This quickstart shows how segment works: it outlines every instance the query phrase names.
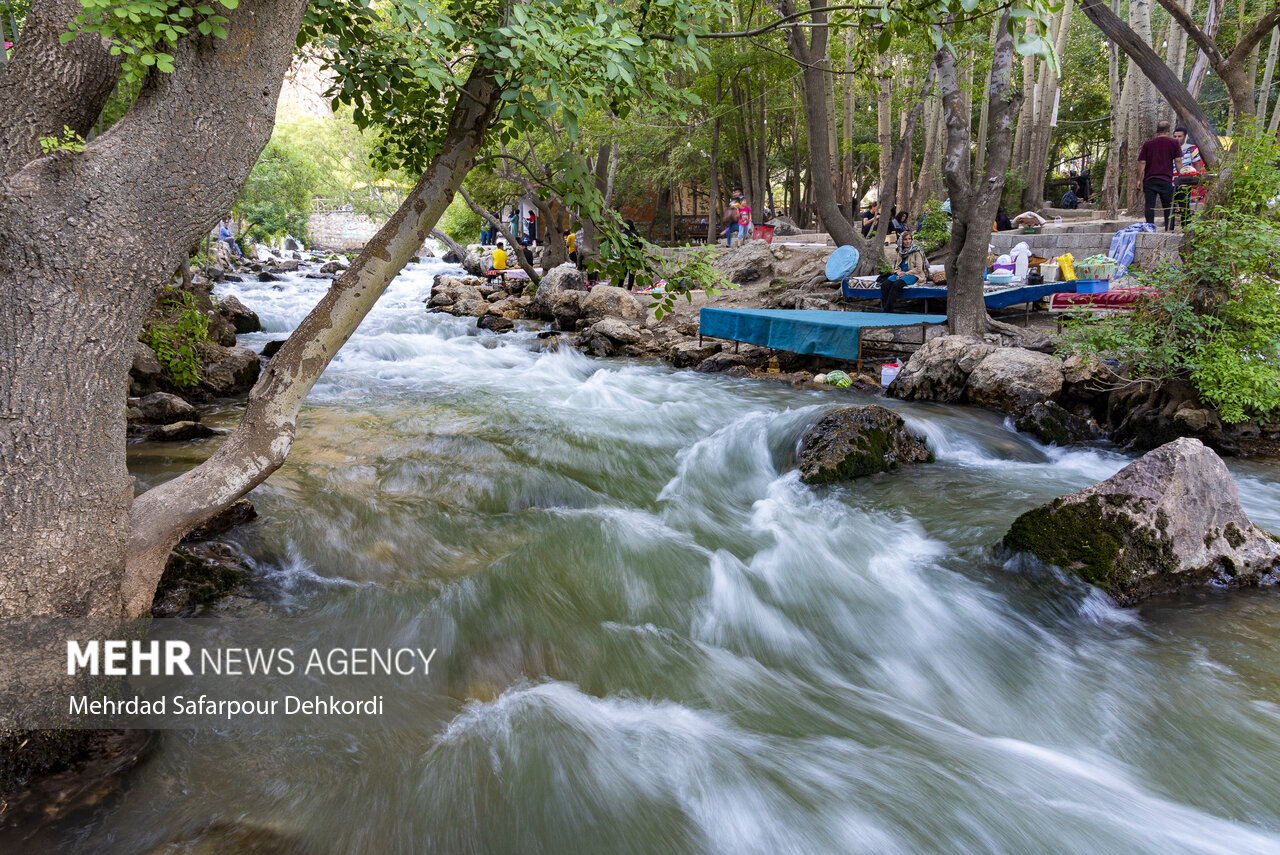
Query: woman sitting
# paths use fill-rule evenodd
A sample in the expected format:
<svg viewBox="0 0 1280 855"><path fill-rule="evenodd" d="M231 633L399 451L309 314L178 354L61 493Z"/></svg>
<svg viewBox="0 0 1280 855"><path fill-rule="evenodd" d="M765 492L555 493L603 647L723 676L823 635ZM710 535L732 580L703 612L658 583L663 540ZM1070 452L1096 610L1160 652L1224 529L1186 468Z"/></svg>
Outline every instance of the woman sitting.
<svg viewBox="0 0 1280 855"><path fill-rule="evenodd" d="M912 286L927 279L929 266L928 261L922 249L915 245L913 234L907 230L899 234L895 244L885 248L886 260L892 269L891 273L881 279L881 305L884 312L891 313L904 288Z"/></svg>

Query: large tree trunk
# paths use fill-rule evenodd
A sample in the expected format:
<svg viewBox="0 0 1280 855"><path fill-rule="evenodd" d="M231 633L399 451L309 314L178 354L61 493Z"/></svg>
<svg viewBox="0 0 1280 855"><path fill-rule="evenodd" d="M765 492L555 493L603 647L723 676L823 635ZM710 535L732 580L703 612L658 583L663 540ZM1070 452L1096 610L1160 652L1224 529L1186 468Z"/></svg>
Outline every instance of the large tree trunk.
<svg viewBox="0 0 1280 855"><path fill-rule="evenodd" d="M384 291L417 250L453 198L479 150L497 108L499 87L493 72L477 66L459 97L442 147L407 198L278 351L250 393L247 408L237 428L205 463L139 496L133 505L124 601L127 615L140 615L148 609L169 552L183 534L258 485L282 464L294 438L296 416L308 392Z"/></svg>
<svg viewBox="0 0 1280 855"><path fill-rule="evenodd" d="M0 181L42 154L38 139L43 136L62 137L64 127L69 127L83 137L87 137L116 83L120 67L120 58L110 56L107 47L99 37L84 35L63 44L59 38L74 17L84 9L78 0L37 0L31 6L21 38L17 41L11 61L0 69Z"/></svg>
<svg viewBox="0 0 1280 855"><path fill-rule="evenodd" d="M1193 98L1198 97L1202 84L1209 67L1209 58L1203 49L1199 49L1188 79L1187 87ZM1216 39L1225 7L1223 0L1209 0L1203 30L1210 39Z"/></svg>
<svg viewBox="0 0 1280 855"><path fill-rule="evenodd" d="M1102 209L1115 212L1119 207L1121 155L1124 142L1123 133L1123 109L1119 73L1119 48L1114 40L1108 40L1108 83L1111 118L1112 137L1108 145L1100 205ZM1119 0L1112 0L1113 15L1119 6Z"/></svg>
<svg viewBox="0 0 1280 855"><path fill-rule="evenodd" d="M948 286L948 327L951 334L979 336L987 331L989 321L983 297L983 273L990 239L991 225L1000 202L1005 177L1011 160L1013 121L1020 107L1021 95L1014 91L1012 78L1015 56L1012 37L1003 23L995 43L990 89L986 102L990 109L988 155L984 172L966 181L959 164L971 156L971 116L965 112L953 55L945 48L934 55L947 125L947 143L943 161L943 169L951 199L953 218L949 257L946 263Z"/></svg>
<svg viewBox="0 0 1280 855"><path fill-rule="evenodd" d="M184 41L175 51L173 74L152 74L130 112L79 154L63 152L30 161L8 175L0 189L0 446L0 517L0 615L117 615L121 610L133 485L125 464L125 397L134 344L159 287L174 272L185 250L203 237L233 202L272 131L277 97L306 4L301 0L246 0L228 14L227 38ZM69 101L95 97L102 83L82 72L64 74L58 95ZM25 74L16 56L4 74ZM32 109L52 113L45 104Z"/></svg>

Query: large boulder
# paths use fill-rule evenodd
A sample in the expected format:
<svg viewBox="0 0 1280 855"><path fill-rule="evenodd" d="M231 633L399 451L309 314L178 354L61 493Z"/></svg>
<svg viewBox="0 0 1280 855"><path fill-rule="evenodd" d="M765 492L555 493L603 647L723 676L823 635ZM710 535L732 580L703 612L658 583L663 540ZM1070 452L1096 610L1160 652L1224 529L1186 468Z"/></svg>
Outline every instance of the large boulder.
<svg viewBox="0 0 1280 855"><path fill-rule="evenodd" d="M721 254L716 258L715 265L731 282L742 285L760 280L771 278L775 260L768 244L762 240L753 240Z"/></svg>
<svg viewBox="0 0 1280 855"><path fill-rule="evenodd" d="M135 400L129 401L129 413L131 421L162 425L185 421L199 421L199 416L195 407L179 396L163 392L155 392Z"/></svg>
<svg viewBox="0 0 1280 855"><path fill-rule="evenodd" d="M645 305L631 293L620 287L605 285L597 285L588 294L583 303L583 311L589 323L605 318L618 318L624 321L636 322L646 317Z"/></svg>
<svg viewBox="0 0 1280 855"><path fill-rule="evenodd" d="M563 264L548 271L542 276L529 309L534 316L550 320L554 318L553 309L557 294L565 292L576 292L585 297L587 291L586 282L586 274L571 264ZM578 306L582 305L579 299Z"/></svg>
<svg viewBox="0 0 1280 855"><path fill-rule="evenodd" d="M234 296L226 296L218 301L217 308L217 313L231 324L237 334L249 333L261 331L261 323L259 317Z"/></svg>
<svg viewBox="0 0 1280 855"><path fill-rule="evenodd" d="M259 355L247 347L225 347L218 345L207 344L203 346L204 361L201 376L200 387L208 394L215 397L235 395L247 392L257 380L260 372Z"/></svg>
<svg viewBox="0 0 1280 855"><path fill-rule="evenodd" d="M1064 378L1062 363L1050 355L1026 349L1010 347L997 349L979 363L969 376L966 391L968 401L1015 414L1026 414L1037 404L1056 399L1062 389Z"/></svg>
<svg viewBox="0 0 1280 855"><path fill-rule="evenodd" d="M1057 499L1018 517L1002 541L1009 550L1030 552L1045 561L1071 571L1110 594L1122 605L1131 605L1151 595L1199 584L1233 587L1275 583L1280 577L1280 540L1252 524L1240 505L1236 485L1220 457L1196 439L1181 438L1155 449L1103 482Z"/></svg>
<svg viewBox="0 0 1280 855"><path fill-rule="evenodd" d="M932 462L934 458L923 439L910 431L897 413L878 405L845 407L828 413L802 436L798 456L801 480L808 484L828 483L891 470L902 464Z"/></svg>
<svg viewBox="0 0 1280 855"><path fill-rule="evenodd" d="M914 353L888 388L888 395L908 400L952 402L961 400L971 372L997 349L992 345L973 337L946 335L929 340Z"/></svg>

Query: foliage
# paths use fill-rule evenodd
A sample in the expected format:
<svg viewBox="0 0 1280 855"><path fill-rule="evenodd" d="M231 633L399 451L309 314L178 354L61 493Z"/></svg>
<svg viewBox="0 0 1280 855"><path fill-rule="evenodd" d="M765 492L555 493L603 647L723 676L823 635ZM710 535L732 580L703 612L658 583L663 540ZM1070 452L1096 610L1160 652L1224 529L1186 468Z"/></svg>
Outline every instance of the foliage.
<svg viewBox="0 0 1280 855"><path fill-rule="evenodd" d="M199 346L208 340L209 318L197 307L191 294L182 290L165 297L160 305L165 319L146 328L138 338L156 352L158 359L174 384L182 389L195 386L200 381L200 369Z"/></svg>
<svg viewBox="0 0 1280 855"><path fill-rule="evenodd" d="M239 209L250 236L259 242L285 232L304 239L315 190L320 180L319 168L306 154L283 140L273 136L252 170L239 199Z"/></svg>
<svg viewBox="0 0 1280 855"><path fill-rule="evenodd" d="M459 193L452 201L441 217L437 225L440 230L464 246L468 243L478 240L480 231L483 227L481 218L472 211Z"/></svg>
<svg viewBox="0 0 1280 855"><path fill-rule="evenodd" d="M644 266L648 273L637 275L637 283L643 287L658 282L663 282L663 291L654 294L655 302L650 306L659 320L666 314L671 312L678 298L682 296L691 303L693 291L702 291L709 297L719 294L723 288L735 289L739 286L728 281L715 265L716 251L707 247L686 247L667 256L654 251L651 245L646 245L649 250Z"/></svg>
<svg viewBox="0 0 1280 855"><path fill-rule="evenodd" d="M226 24L228 19L213 6L201 3L194 6L178 0L81 0L84 11L76 16L60 40L65 43L83 34L97 35L109 42L111 55L124 57L122 76L126 81L140 81L152 67L166 73L174 70L172 50L180 38L194 32L207 36L227 38ZM216 0L226 10L236 9L240 0Z"/></svg>
<svg viewBox="0 0 1280 855"><path fill-rule="evenodd" d="M1217 407L1224 421L1233 422L1280 413L1280 260L1274 250L1280 243L1280 217L1272 206L1280 194L1280 146L1274 138L1252 132L1239 140L1226 165L1223 182L1215 191L1216 203L1188 227L1180 265L1166 264L1140 278L1153 292L1134 313L1101 320L1078 318L1071 323L1068 342L1079 350L1116 357L1130 363L1137 374L1159 381L1181 377L1189 378L1205 400Z"/></svg>
<svg viewBox="0 0 1280 855"><path fill-rule="evenodd" d="M75 153L84 152L86 144L85 139L65 124L61 138L53 136L42 137L38 139L42 152L46 155L57 151L65 151Z"/></svg>
<svg viewBox="0 0 1280 855"><path fill-rule="evenodd" d="M928 250L945 245L950 240L952 219L951 215L943 209L942 203L931 199L925 205L922 225L915 236L917 245Z"/></svg>

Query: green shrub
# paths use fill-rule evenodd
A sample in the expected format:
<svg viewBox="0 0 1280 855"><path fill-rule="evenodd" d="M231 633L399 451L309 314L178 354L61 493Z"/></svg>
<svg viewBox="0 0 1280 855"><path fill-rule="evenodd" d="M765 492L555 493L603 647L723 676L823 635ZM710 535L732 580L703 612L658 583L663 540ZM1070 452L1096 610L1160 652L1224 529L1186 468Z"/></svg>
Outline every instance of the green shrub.
<svg viewBox="0 0 1280 855"><path fill-rule="evenodd" d="M1100 319L1081 314L1069 320L1065 343L1084 352L1117 358L1129 364L1136 376L1159 382L1177 378L1190 379L1204 400L1216 407L1225 421L1233 422L1280 413L1280 222L1275 206L1280 196L1280 144L1272 137L1248 132L1240 138L1225 165L1222 183L1211 192L1209 209L1189 224L1178 264L1167 263L1136 277L1155 291L1132 313Z"/></svg>
<svg viewBox="0 0 1280 855"><path fill-rule="evenodd" d="M209 319L196 305L193 296L186 292L178 292L163 299L161 307L166 320L146 328L138 338L154 350L169 379L180 388L194 387L200 381L200 367L199 346L208 340Z"/></svg>

